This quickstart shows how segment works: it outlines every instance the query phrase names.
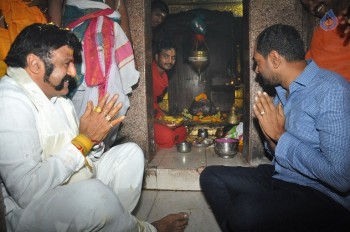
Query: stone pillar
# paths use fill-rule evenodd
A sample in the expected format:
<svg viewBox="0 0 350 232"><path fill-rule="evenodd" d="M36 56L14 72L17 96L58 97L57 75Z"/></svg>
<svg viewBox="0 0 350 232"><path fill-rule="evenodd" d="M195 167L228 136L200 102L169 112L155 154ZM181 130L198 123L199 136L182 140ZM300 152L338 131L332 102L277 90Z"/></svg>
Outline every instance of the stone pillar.
<svg viewBox="0 0 350 232"><path fill-rule="evenodd" d="M126 2L130 23L132 39L137 69L140 73L140 80L130 97L131 105L126 118L123 123L120 133L119 138L125 138L122 142L129 141L137 143L141 147L145 154L146 159L151 159L155 154L154 148L153 123L153 114L151 72L151 63L152 59L151 42L150 7L151 9L150 1L138 0L129 0L124 2Z"/></svg>

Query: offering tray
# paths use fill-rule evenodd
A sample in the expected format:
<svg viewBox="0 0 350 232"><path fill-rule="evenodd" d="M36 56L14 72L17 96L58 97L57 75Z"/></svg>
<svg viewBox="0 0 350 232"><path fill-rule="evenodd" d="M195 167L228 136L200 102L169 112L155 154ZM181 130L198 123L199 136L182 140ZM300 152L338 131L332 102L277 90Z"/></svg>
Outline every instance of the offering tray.
<svg viewBox="0 0 350 232"><path fill-rule="evenodd" d="M195 147L208 147L212 145L213 143L213 139L207 138L197 138L193 140L192 145Z"/></svg>

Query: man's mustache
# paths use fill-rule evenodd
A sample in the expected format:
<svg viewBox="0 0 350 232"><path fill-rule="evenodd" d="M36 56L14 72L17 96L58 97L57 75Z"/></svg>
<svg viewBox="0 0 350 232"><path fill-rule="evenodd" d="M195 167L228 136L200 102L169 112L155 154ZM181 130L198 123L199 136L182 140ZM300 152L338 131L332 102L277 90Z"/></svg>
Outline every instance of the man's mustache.
<svg viewBox="0 0 350 232"><path fill-rule="evenodd" d="M65 77L61 80L60 84L56 85L52 84L52 83L49 79L48 82L56 91L60 91L63 90L64 86L64 83L67 82L71 83L72 81L76 82L75 81L73 77L69 75L65 75Z"/></svg>

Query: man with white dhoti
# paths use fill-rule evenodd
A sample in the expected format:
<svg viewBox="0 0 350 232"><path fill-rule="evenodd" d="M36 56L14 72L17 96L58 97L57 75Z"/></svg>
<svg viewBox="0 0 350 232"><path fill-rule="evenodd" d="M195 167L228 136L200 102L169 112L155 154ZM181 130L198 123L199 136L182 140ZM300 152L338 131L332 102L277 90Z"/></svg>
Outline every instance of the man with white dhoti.
<svg viewBox="0 0 350 232"><path fill-rule="evenodd" d="M123 120L125 116L117 117L118 113L122 107L121 103L116 104L118 96L105 94L95 107L91 101L87 102L87 109L79 121L71 101L63 96L68 93L68 80L76 75L74 60L80 52L80 44L76 36L70 31L51 24L33 24L22 31L13 43L5 61L8 66L7 73L0 81L0 103L2 107L0 114L0 183L6 208L6 225L8 231L33 231L37 232L70 231L183 231L187 224L188 217L186 213L171 214L153 223L138 220L131 213L139 200L144 169L144 156L142 150L135 143L127 143L116 146L104 153L103 140L111 130Z"/></svg>

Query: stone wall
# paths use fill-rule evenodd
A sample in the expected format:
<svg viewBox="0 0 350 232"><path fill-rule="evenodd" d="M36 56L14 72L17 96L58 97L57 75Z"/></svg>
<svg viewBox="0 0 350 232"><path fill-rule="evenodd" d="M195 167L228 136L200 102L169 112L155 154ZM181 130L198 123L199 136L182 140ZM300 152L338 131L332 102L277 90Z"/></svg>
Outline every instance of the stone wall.
<svg viewBox="0 0 350 232"><path fill-rule="evenodd" d="M125 138L122 142L131 141L136 143L141 147L145 154L146 159L151 159L155 153L153 130L153 108L152 99L151 64L152 60L151 43L151 29L150 20L144 20L146 19L150 19L150 1L138 0L128 0L126 2L129 16L132 38L133 45L137 68L140 73L140 81L130 96L131 106L123 123L120 133L120 137Z"/></svg>

